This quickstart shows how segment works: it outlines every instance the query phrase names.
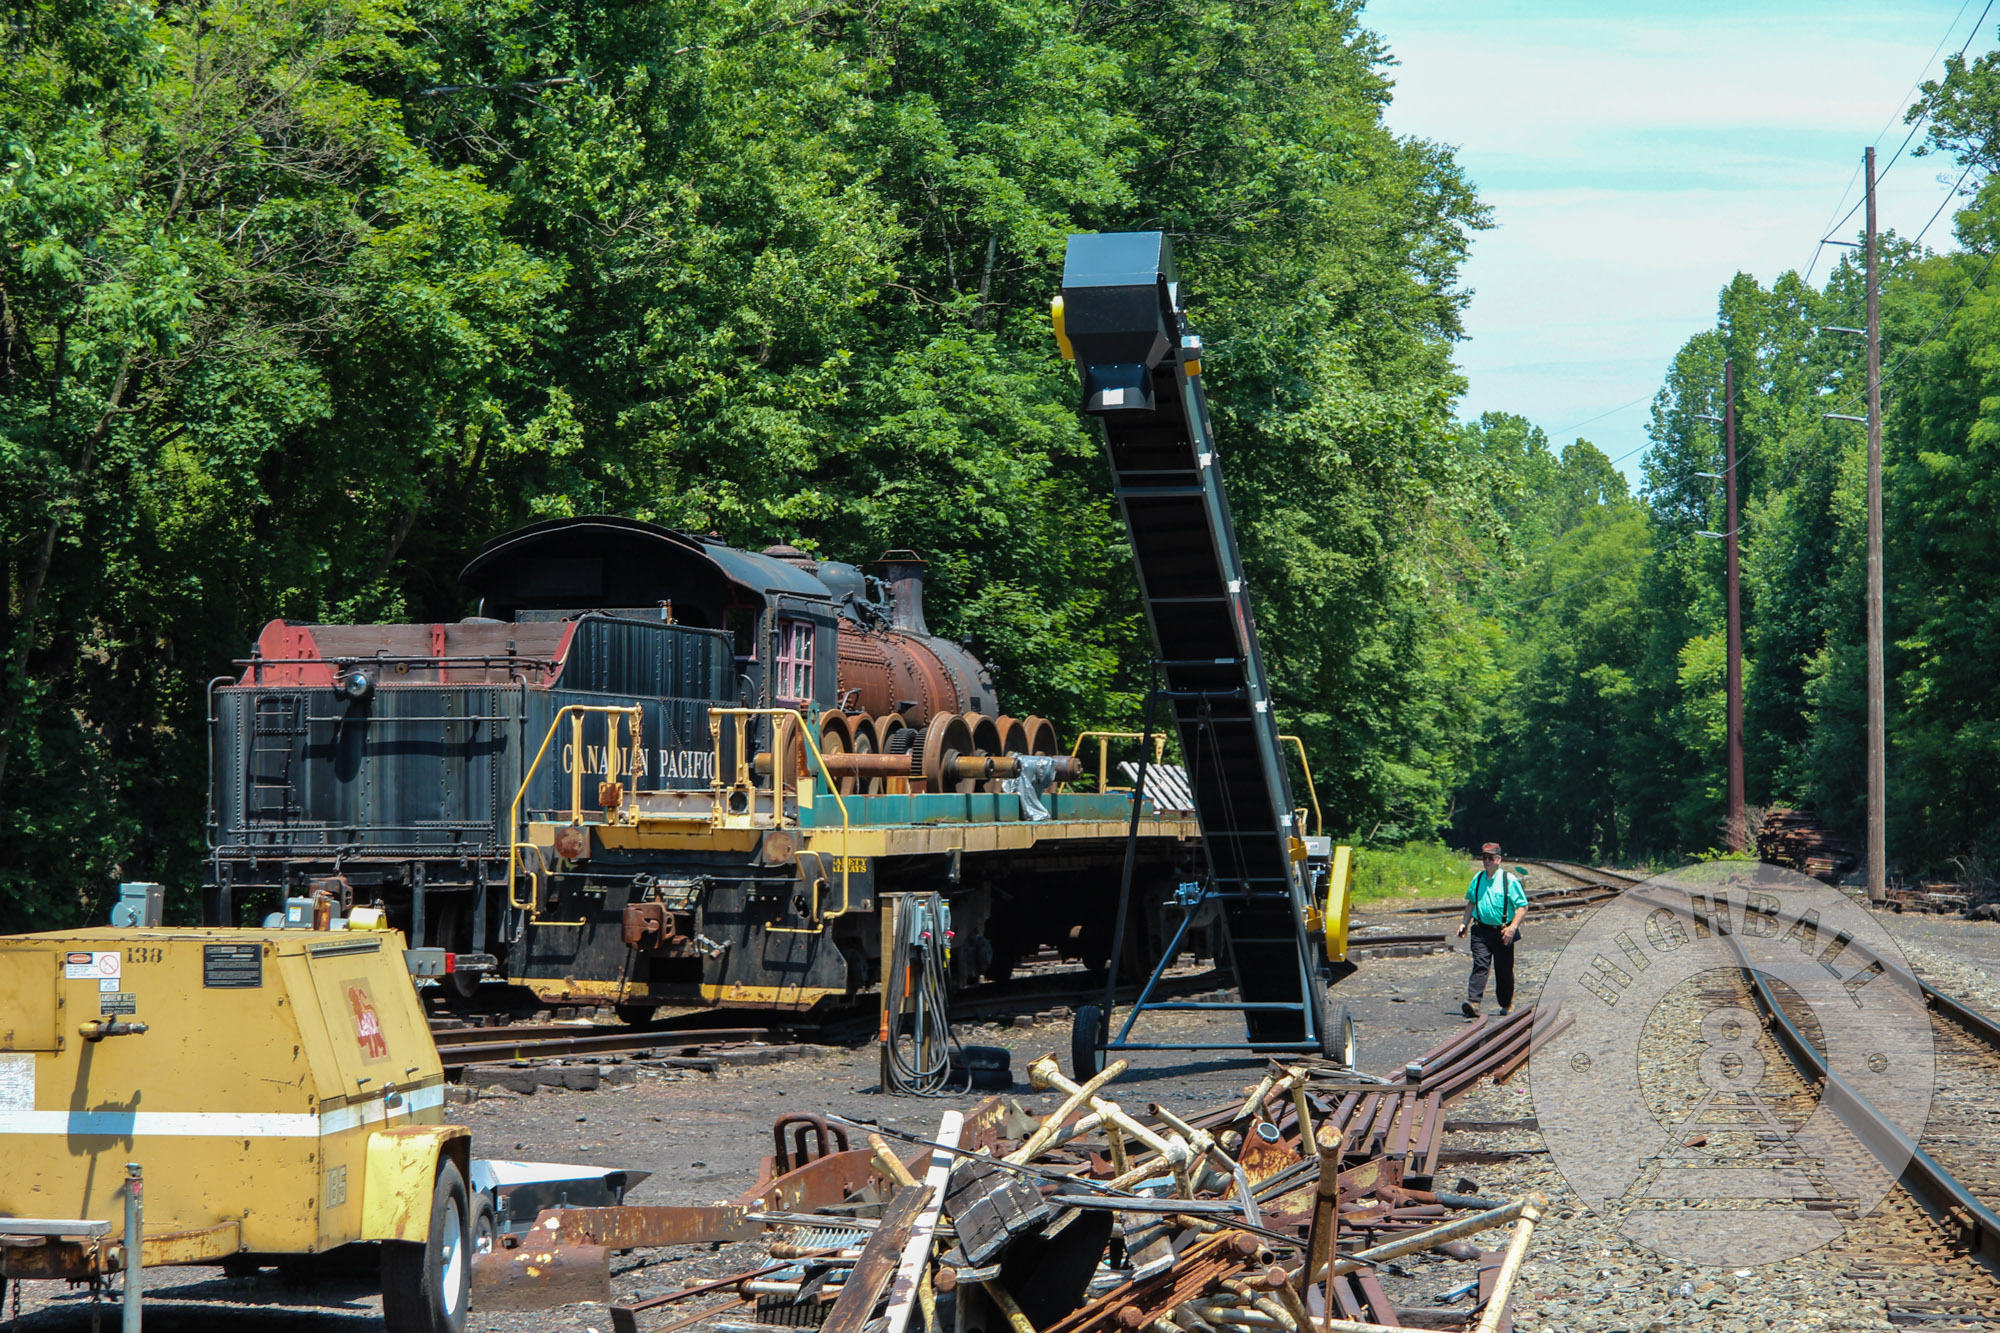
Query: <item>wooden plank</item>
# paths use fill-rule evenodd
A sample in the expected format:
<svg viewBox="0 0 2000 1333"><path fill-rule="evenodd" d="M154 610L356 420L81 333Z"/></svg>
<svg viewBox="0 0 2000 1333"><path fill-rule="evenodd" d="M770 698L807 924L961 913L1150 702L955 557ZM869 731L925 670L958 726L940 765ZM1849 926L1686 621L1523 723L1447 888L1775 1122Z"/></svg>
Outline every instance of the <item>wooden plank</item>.
<svg viewBox="0 0 2000 1333"><path fill-rule="evenodd" d="M963 1116L958 1111L946 1111L942 1117L936 1142L943 1146L933 1151L930 1168L919 1188L922 1192L922 1206L903 1246L890 1294L886 1333L904 1333L917 1298L919 1282L929 1265L934 1237L944 1199L944 1189L955 1159L948 1149L957 1147L963 1125Z"/></svg>
<svg viewBox="0 0 2000 1333"><path fill-rule="evenodd" d="M822 1326L822 1333L861 1333L873 1314L875 1306L895 1275L898 1258L925 1204L927 1196L923 1185L899 1189L886 1207L881 1222L870 1237Z"/></svg>

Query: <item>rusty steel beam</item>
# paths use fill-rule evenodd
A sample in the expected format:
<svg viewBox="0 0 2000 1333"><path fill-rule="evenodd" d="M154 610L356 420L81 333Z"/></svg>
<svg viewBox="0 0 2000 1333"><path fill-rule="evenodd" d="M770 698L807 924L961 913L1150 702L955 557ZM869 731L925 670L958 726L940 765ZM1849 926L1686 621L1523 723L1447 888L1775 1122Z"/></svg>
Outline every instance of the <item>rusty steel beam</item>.
<svg viewBox="0 0 2000 1333"><path fill-rule="evenodd" d="M582 1302L608 1303L610 1299L609 1252L604 1246L541 1243L531 1234L529 1242L514 1248L473 1255L472 1274L473 1305L483 1310L539 1311Z"/></svg>
<svg viewBox="0 0 2000 1333"><path fill-rule="evenodd" d="M704 1206L626 1206L546 1208L536 1218L532 1235L547 1244L592 1245L619 1250L680 1244L736 1241L754 1238L762 1232L761 1224L747 1220L748 1207L735 1205Z"/></svg>
<svg viewBox="0 0 2000 1333"><path fill-rule="evenodd" d="M679 1330L707 1320L715 1316L739 1310L753 1303L755 1297L739 1296L730 1300L651 1331L651 1333L675 1333ZM615 1333L638 1333L637 1314L666 1303L670 1298L654 1298L650 1300L608 1307ZM732 1282L746 1279L731 1279Z"/></svg>
<svg viewBox="0 0 2000 1333"><path fill-rule="evenodd" d="M817 1159L771 1180L763 1182L735 1200L736 1204L759 1211L810 1212L845 1202L851 1194L879 1180L870 1149L862 1148Z"/></svg>

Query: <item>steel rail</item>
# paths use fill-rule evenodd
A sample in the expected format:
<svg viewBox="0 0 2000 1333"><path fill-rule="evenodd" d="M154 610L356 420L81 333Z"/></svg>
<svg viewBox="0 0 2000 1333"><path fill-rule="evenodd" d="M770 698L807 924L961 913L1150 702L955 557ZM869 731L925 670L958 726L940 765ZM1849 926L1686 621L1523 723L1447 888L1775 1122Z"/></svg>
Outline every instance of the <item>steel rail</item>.
<svg viewBox="0 0 2000 1333"><path fill-rule="evenodd" d="M1732 934L1726 937L1768 1026L1803 1077L1822 1086L1822 1098L1840 1119L1886 1167L1901 1162L1900 1183L1943 1218L1961 1229L1966 1248L1989 1266L2000 1267L2000 1215L1994 1212L1850 1084L1828 1066L1823 1056L1784 1012L1763 976L1753 968L1739 943ZM1903 977L1918 982L1927 1001L1943 1001L1957 1010L1973 1013L1898 967L1891 969ZM1983 1026L1979 1031L2000 1033L1990 1021L1978 1016Z"/></svg>
<svg viewBox="0 0 2000 1333"><path fill-rule="evenodd" d="M519 1023L483 1028L431 1028L431 1035L437 1044L450 1046L492 1045L496 1046L589 1037L645 1037L660 1045L697 1044L699 1040L717 1034L729 1037L746 1032L763 1033L765 1028L653 1028L583 1023L532 1024Z"/></svg>
<svg viewBox="0 0 2000 1333"><path fill-rule="evenodd" d="M512 1044L497 1041L438 1046L440 1062L448 1068L476 1064L547 1058L576 1054L594 1054L665 1047L682 1048L743 1043L765 1035L766 1029L713 1029L697 1034L689 1033L635 1032L524 1040Z"/></svg>

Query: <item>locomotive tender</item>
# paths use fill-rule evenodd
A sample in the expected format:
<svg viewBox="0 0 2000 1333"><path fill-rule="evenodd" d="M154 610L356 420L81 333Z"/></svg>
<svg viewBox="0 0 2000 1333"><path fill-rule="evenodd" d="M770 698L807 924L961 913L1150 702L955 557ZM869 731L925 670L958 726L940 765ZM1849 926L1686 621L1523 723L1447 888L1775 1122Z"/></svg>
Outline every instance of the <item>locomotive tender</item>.
<svg viewBox="0 0 2000 1333"><path fill-rule="evenodd" d="M491 540L462 572L480 613L454 624L266 625L239 676L212 685L207 921L231 925L313 892L383 905L412 941L456 954L452 983L468 998L483 974L527 986L547 1002L609 1004L635 1019L666 1003L797 1009L854 997L880 980L880 895L941 890L952 908L954 984L1007 975L1021 956L1045 944L1101 969L1108 957L1131 806L1127 794L1050 791L1050 778L1075 773L1045 720L1004 715L989 671L963 647L929 634L922 611L922 562L908 551L883 557L884 579L783 546L756 553L629 519L599 516L541 522ZM1149 799L1137 820L1137 883L1145 906L1127 930L1125 957L1142 968L1158 953L1173 885L1201 874L1200 830L1190 813L1157 810Z"/></svg>

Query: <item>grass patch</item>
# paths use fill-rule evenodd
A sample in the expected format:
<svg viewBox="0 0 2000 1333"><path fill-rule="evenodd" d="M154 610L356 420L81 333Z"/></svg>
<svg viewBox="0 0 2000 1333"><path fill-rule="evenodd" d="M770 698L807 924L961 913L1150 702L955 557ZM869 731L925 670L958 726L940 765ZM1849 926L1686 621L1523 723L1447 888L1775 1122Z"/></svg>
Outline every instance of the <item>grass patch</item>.
<svg viewBox="0 0 2000 1333"><path fill-rule="evenodd" d="M1437 843L1413 841L1398 847L1357 849L1351 900L1357 903L1403 898L1462 898L1474 867L1468 858Z"/></svg>

